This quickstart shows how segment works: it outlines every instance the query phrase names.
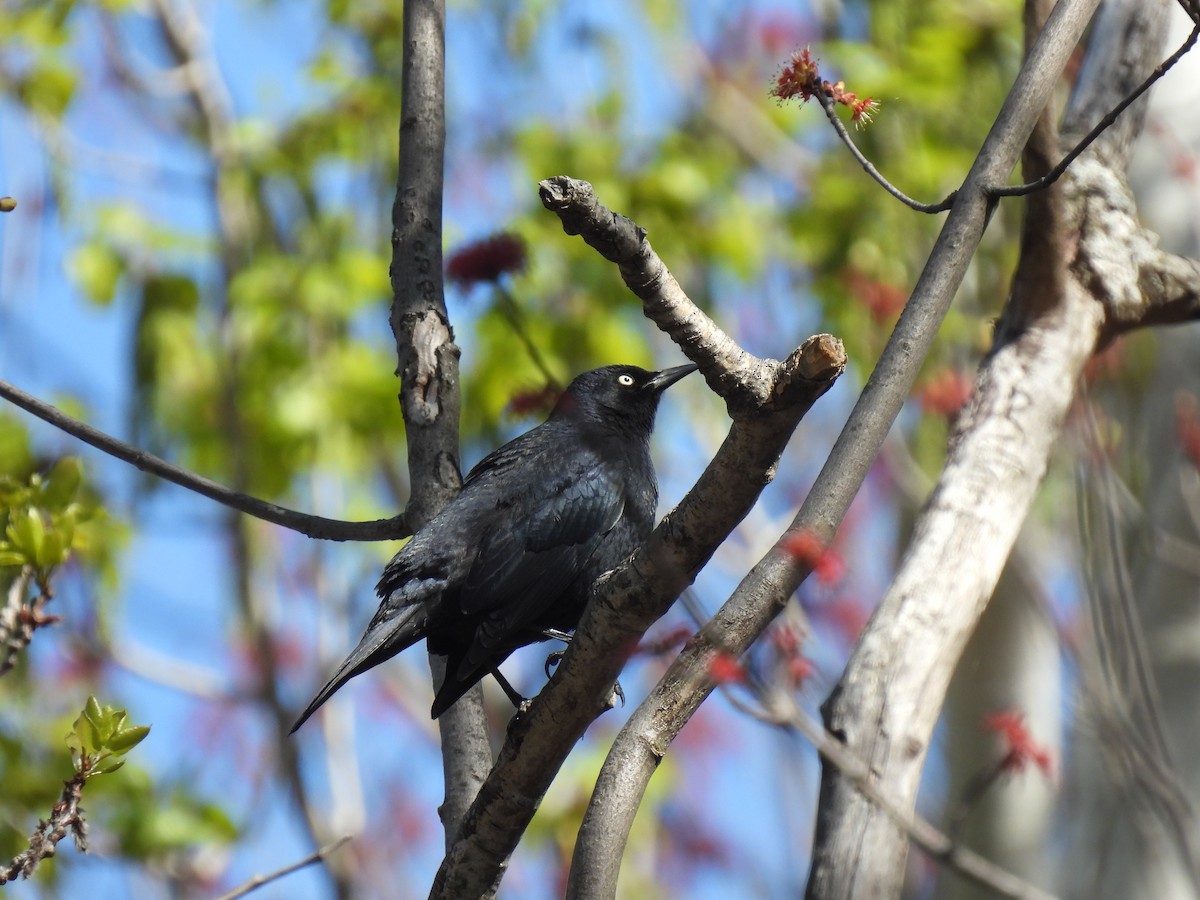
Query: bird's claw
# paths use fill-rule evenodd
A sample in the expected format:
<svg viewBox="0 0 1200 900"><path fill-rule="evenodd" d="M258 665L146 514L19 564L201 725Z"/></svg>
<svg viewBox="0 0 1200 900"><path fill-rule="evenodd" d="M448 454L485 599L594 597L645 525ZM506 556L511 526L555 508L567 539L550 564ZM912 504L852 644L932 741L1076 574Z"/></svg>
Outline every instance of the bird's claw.
<svg viewBox="0 0 1200 900"><path fill-rule="evenodd" d="M621 707L624 707L626 700L624 692L622 687L619 682L614 682L612 691L606 703L605 709L615 709L619 699Z"/></svg>
<svg viewBox="0 0 1200 900"><path fill-rule="evenodd" d="M552 677L552 670L556 668L565 654L565 650L553 651L547 655L544 668L545 673L548 678Z"/></svg>

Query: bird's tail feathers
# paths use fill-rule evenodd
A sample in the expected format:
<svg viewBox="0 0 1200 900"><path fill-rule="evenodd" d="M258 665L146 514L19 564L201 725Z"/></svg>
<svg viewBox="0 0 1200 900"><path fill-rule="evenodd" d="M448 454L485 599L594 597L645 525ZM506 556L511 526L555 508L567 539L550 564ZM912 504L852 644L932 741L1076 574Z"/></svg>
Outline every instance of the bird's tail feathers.
<svg viewBox="0 0 1200 900"><path fill-rule="evenodd" d="M340 665L334 674L316 695L291 728L289 733L295 733L316 711L326 701L349 680L392 657L424 637L427 611L420 604L400 608L394 617L385 622L372 623L356 647Z"/></svg>

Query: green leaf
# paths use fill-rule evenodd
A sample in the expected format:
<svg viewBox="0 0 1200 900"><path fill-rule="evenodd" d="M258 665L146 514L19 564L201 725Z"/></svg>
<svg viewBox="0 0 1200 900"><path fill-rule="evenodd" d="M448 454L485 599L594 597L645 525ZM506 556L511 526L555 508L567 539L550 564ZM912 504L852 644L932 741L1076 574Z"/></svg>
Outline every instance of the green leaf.
<svg viewBox="0 0 1200 900"><path fill-rule="evenodd" d="M0 566L11 566L22 567L27 564L27 557L22 553L13 549L7 544L0 543Z"/></svg>
<svg viewBox="0 0 1200 900"><path fill-rule="evenodd" d="M91 775L98 775L109 774L119 769L125 764L125 760L111 757L91 770Z"/></svg>
<svg viewBox="0 0 1200 900"><path fill-rule="evenodd" d="M67 737L68 747L75 753L82 756L91 756L98 752L100 744L100 736L94 724L86 716L81 714L74 722L72 730Z"/></svg>
<svg viewBox="0 0 1200 900"><path fill-rule="evenodd" d="M105 305L109 304L114 296L117 283L123 271L122 262L110 246L99 241L93 241L78 246L68 257L66 263L67 272L72 281L80 288L89 299L98 304Z"/></svg>
<svg viewBox="0 0 1200 900"><path fill-rule="evenodd" d="M150 726L139 725L118 728L107 742L107 748L116 754L123 755L142 741L150 733Z"/></svg>
<svg viewBox="0 0 1200 900"><path fill-rule="evenodd" d="M38 510L30 508L23 514L14 513L6 532L9 541L15 549L25 554L27 559L36 562L40 554L45 534L45 525Z"/></svg>
<svg viewBox="0 0 1200 900"><path fill-rule="evenodd" d="M60 564L66 559L69 545L65 542L61 531L52 529L46 533L34 561L35 565L41 570L43 574L49 572Z"/></svg>
<svg viewBox="0 0 1200 900"><path fill-rule="evenodd" d="M94 695L90 695L86 703L82 714L87 717L92 721L98 721L104 717L104 711L97 700Z"/></svg>
<svg viewBox="0 0 1200 900"><path fill-rule="evenodd" d="M57 511L65 510L75 498L82 480L82 465L78 457L63 457L57 461L46 478L41 490L42 505L48 510Z"/></svg>

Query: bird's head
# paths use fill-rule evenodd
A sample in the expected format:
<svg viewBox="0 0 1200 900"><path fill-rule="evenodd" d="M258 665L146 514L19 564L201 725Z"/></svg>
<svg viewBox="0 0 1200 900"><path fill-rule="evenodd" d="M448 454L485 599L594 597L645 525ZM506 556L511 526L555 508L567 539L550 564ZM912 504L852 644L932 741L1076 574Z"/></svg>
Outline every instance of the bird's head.
<svg viewBox="0 0 1200 900"><path fill-rule="evenodd" d="M612 427L617 430L649 435L661 395L670 386L697 368L694 363L657 371L648 371L632 365L612 365L582 373L573 380L555 405L551 417L577 417L589 422Z"/></svg>

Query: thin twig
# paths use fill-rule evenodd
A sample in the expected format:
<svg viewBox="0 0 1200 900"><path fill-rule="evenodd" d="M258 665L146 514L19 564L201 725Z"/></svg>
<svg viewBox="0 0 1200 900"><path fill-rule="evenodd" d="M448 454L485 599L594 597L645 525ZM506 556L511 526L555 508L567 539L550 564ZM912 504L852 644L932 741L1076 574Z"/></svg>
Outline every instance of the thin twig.
<svg viewBox="0 0 1200 900"><path fill-rule="evenodd" d="M87 775L77 772L72 778L64 782L63 790L48 819L41 820L30 837L28 847L14 858L8 866L0 869L0 886L19 877L29 878L42 860L56 856L58 843L70 834L79 850L87 851L87 828L80 805L82 791Z"/></svg>
<svg viewBox="0 0 1200 900"><path fill-rule="evenodd" d="M919 815L908 813L902 804L891 797L880 787L869 766L832 734L800 709L789 695L791 707L777 715L776 724L798 732L812 744L824 760L834 765L859 793L883 811L909 838L913 843L933 859L943 863L973 881L989 888L1001 896L1049 900L1052 896L953 840Z"/></svg>
<svg viewBox="0 0 1200 900"><path fill-rule="evenodd" d="M320 848L309 856L269 874L265 875L256 875L239 887L217 898L217 900L236 900L265 885L295 872L314 863L321 861L352 839L353 835L348 834Z"/></svg>
<svg viewBox="0 0 1200 900"><path fill-rule="evenodd" d="M510 291L504 285L496 285L498 305L515 336L522 345L531 361L541 374L547 385L557 391L562 387L559 381L550 368L526 327L524 315Z"/></svg>
<svg viewBox="0 0 1200 900"><path fill-rule="evenodd" d="M0 611L0 676L4 675L14 667L21 652L31 643L34 633L38 628L58 622L59 616L45 614L44 608L54 595L48 583L42 578L34 578L31 568L26 565L10 585L6 604ZM37 595L26 603L25 593L31 581L35 582Z"/></svg>
<svg viewBox="0 0 1200 900"><path fill-rule="evenodd" d="M1133 91L1123 99L1091 129L1085 137L1053 168L1040 178L1024 184L991 189L991 197L1023 196L1045 189L1057 181L1077 158L1103 133L1110 128L1119 116L1172 68L1192 47L1200 36L1200 23L1198 23L1178 50L1161 64Z"/></svg>
<svg viewBox="0 0 1200 900"><path fill-rule="evenodd" d="M814 747L822 758L839 769L867 799L874 803L900 827L914 844L932 858L976 883L985 886L1000 896L1044 900L1052 900L1052 896L960 844L952 827L948 835L918 814L906 812L902 804L887 795L873 778L868 767L843 742L803 711L790 691L771 691L765 683L747 670L744 685L757 702L756 706L748 702L735 691L733 684L718 682L717 687L728 702L737 710L759 722L798 733ZM1004 770L997 768L995 774L999 775Z"/></svg>
<svg viewBox="0 0 1200 900"><path fill-rule="evenodd" d="M892 196L916 211L924 213L933 214L948 210L953 204L958 191L953 192L941 201L931 204L925 204L910 197L897 188L881 174L856 145L845 126L837 114L835 101L823 91L815 91L814 94L839 137L866 173Z"/></svg>
<svg viewBox="0 0 1200 900"><path fill-rule="evenodd" d="M312 538L339 541L365 541L396 540L411 535L403 514L392 518L361 522L352 522L311 515L287 508L235 491L201 476L173 465L152 454L129 445L76 419L0 379L0 397L86 443L141 470L186 488L248 515L291 529Z"/></svg>

